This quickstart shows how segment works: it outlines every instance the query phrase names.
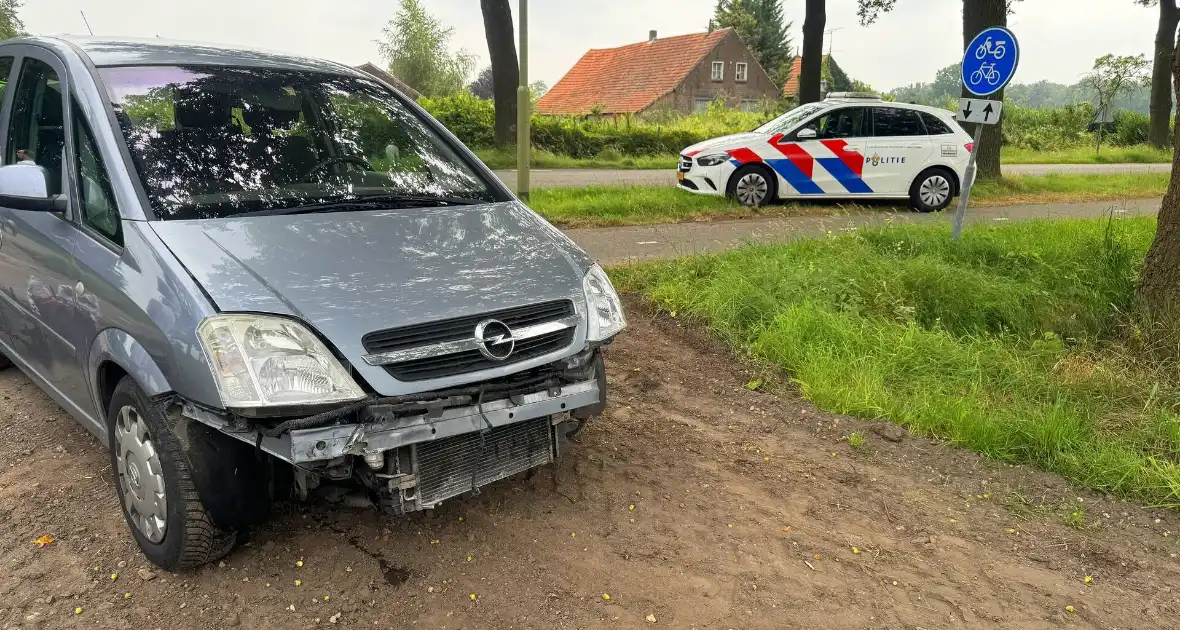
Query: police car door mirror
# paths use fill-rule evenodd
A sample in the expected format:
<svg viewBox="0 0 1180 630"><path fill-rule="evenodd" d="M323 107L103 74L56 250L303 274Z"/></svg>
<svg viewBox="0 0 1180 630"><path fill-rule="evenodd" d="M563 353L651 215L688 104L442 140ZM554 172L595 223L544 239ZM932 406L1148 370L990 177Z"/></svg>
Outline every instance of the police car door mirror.
<svg viewBox="0 0 1180 630"><path fill-rule="evenodd" d="M49 171L41 166L29 164L15 164L0 167L0 206L18 210L54 212L65 212L68 208L68 201L64 195L49 195Z"/></svg>
<svg viewBox="0 0 1180 630"><path fill-rule="evenodd" d="M800 130L796 133L796 140L806 140L815 139L817 135L815 130L809 128L805 128Z"/></svg>

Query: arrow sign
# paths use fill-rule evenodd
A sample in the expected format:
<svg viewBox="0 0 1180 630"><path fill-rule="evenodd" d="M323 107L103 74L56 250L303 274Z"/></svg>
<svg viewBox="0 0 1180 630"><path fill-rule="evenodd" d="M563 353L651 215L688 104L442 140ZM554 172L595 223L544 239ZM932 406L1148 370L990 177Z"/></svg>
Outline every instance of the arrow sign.
<svg viewBox="0 0 1180 630"><path fill-rule="evenodd" d="M962 98L956 119L963 122L993 125L998 123L1001 117L1004 102L981 99L974 99Z"/></svg>

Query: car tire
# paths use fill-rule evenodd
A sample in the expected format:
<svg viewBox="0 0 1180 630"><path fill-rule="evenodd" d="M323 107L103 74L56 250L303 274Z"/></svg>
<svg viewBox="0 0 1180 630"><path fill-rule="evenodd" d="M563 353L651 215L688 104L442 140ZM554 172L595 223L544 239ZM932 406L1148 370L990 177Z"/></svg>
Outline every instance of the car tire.
<svg viewBox="0 0 1180 630"><path fill-rule="evenodd" d="M771 170L762 164L748 164L736 170L730 178L726 190L727 196L736 200L744 206L759 207L777 200L777 178Z"/></svg>
<svg viewBox="0 0 1180 630"><path fill-rule="evenodd" d="M7 358L4 354L0 353L0 370L4 370L13 366L13 364L11 360Z"/></svg>
<svg viewBox="0 0 1180 630"><path fill-rule="evenodd" d="M115 388L108 411L108 433L110 457L116 494L125 519L142 552L151 562L168 571L194 568L222 558L234 548L237 532L222 530L215 525L196 491L189 462L166 418L166 403L157 402L146 396L131 377L124 377Z"/></svg>
<svg viewBox="0 0 1180 630"><path fill-rule="evenodd" d="M921 172L914 181L910 189L910 198L912 207L916 210L923 213L939 211L947 207L957 193L956 179L949 169L934 167Z"/></svg>

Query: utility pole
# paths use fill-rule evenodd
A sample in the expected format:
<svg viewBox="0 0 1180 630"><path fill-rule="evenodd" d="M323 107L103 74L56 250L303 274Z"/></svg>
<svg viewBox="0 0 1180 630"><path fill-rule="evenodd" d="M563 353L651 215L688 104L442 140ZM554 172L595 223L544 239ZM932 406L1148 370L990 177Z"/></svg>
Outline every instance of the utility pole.
<svg viewBox="0 0 1180 630"><path fill-rule="evenodd" d="M837 27L835 28L829 29L825 32L829 37L829 47L828 56L831 57L833 51L834 45L834 33L839 30L843 30L845 27Z"/></svg>
<svg viewBox="0 0 1180 630"><path fill-rule="evenodd" d="M518 130L517 147L518 151L517 164L517 193L519 198L525 201L529 199L530 191L529 174L531 137L530 133L531 111L531 102L528 79L528 43L527 0L519 0L519 30L520 34L519 57L519 76L520 84L518 90Z"/></svg>

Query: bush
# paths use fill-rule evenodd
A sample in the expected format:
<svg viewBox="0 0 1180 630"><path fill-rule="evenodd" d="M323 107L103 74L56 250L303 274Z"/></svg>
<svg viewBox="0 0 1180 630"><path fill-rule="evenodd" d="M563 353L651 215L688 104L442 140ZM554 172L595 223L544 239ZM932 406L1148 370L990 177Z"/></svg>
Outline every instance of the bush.
<svg viewBox="0 0 1180 630"><path fill-rule="evenodd" d="M1120 146L1130 146L1148 143L1149 133L1149 115L1136 111L1120 111L1116 117L1114 130L1108 138L1111 143Z"/></svg>
<svg viewBox="0 0 1180 630"><path fill-rule="evenodd" d="M670 110L653 111L640 116L554 116L534 115L532 122L532 140L535 148L555 154L583 160L608 156L624 158L675 154L690 145L720 136L748 131L773 118L788 107L784 103L764 102L758 112L743 112L716 101L703 112L686 115ZM1007 102L1004 111L1003 141L1006 146L1041 152L1062 150L1095 145L1094 133L1087 130L1094 116L1094 107L1087 102L1054 108L1031 108ZM467 94L423 100L419 103L470 147L477 150L492 148L494 138L494 103ZM1111 145L1132 146L1146 144L1149 117L1139 112L1123 111L1118 114L1113 129L1108 130L1106 142ZM944 106L952 110L958 102L948 101Z"/></svg>
<svg viewBox="0 0 1180 630"><path fill-rule="evenodd" d="M1014 146L1035 150L1050 150L1072 147L1093 142L1093 135L1087 131L1087 127L1094 117L1094 108L1089 102L1055 108L1030 108L1006 103L1003 114L1003 141L1005 145Z"/></svg>
<svg viewBox="0 0 1180 630"><path fill-rule="evenodd" d="M774 117L782 109L768 103L761 112L742 112L713 102L707 111L686 116L675 112L662 111L643 116L586 117L533 115L532 123L532 140L535 148L576 158L594 158L606 152L626 156L648 156L680 152L684 147L712 138L754 128ZM448 98L422 99L419 103L471 148L484 149L492 147L494 139L494 106L492 102L464 94Z"/></svg>

